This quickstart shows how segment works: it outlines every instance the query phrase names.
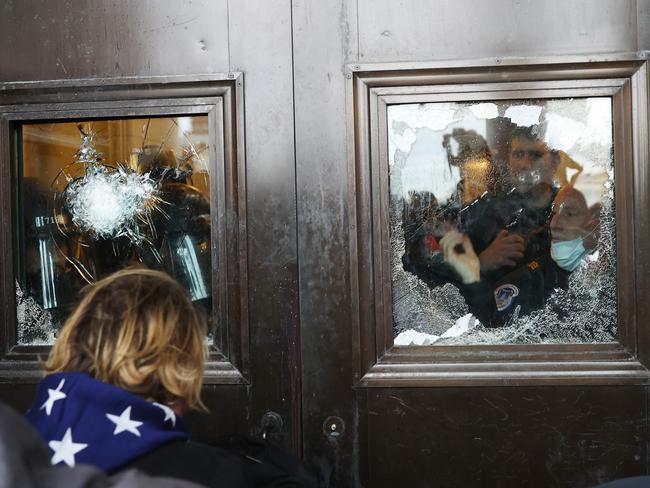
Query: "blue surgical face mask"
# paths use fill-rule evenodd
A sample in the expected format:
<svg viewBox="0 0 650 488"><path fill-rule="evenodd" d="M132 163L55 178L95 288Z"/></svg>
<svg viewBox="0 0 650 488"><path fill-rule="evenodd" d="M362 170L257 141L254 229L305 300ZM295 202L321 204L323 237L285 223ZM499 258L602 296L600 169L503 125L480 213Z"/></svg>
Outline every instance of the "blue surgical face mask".
<svg viewBox="0 0 650 488"><path fill-rule="evenodd" d="M551 256L558 266L567 271L573 272L576 269L587 252L584 247L583 243L583 239L581 237L568 241L551 242Z"/></svg>

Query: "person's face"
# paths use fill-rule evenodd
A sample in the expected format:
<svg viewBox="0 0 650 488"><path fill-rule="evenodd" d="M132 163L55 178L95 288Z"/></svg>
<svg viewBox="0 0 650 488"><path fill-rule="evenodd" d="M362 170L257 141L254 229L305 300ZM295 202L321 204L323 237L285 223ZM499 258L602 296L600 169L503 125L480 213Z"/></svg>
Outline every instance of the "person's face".
<svg viewBox="0 0 650 488"><path fill-rule="evenodd" d="M517 137L511 141L511 146L509 156L509 165L515 187L518 191L523 192L527 191L536 185L542 183L552 184L553 175L553 165L551 159L551 155L545 143L539 140L530 140L524 137Z"/></svg>
<svg viewBox="0 0 650 488"><path fill-rule="evenodd" d="M589 218L589 211L584 198L580 192L574 189L569 189L559 192L553 203L553 216L551 220L550 227L553 242L564 241L570 241L584 236Z"/></svg>

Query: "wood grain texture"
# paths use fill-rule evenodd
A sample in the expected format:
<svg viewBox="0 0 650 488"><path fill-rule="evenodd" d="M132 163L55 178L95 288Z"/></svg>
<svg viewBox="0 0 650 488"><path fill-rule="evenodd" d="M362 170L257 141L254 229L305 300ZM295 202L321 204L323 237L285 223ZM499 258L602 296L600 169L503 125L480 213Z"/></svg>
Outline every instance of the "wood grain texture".
<svg viewBox="0 0 650 488"><path fill-rule="evenodd" d="M424 390L392 389L369 392L368 403L369 435L368 443L371 472L370 486L374 488L405 486L412 488L439 487L588 487L617 478L644 474L646 469L645 391L643 387L624 387L596 388L481 388Z"/></svg>
<svg viewBox="0 0 650 488"><path fill-rule="evenodd" d="M569 2L561 0L533 1L493 0L486 3L469 0L445 0L441 1L421 0L359 0L360 62L416 61L450 59L469 59L473 58L610 52L617 51L636 51L637 45L636 4L634 0L606 0L595 2L584 0Z"/></svg>
<svg viewBox="0 0 650 488"><path fill-rule="evenodd" d="M229 17L231 70L244 72L247 204L248 260L251 356L251 402L253 406L251 422L256 423L268 409L283 416L285 429L281 440L286 447L300 450L301 438L300 391L300 352L296 217L296 206L292 67L291 4L288 0L276 2L240 1L229 1Z"/></svg>
<svg viewBox="0 0 650 488"><path fill-rule="evenodd" d="M650 50L650 0L637 0L637 13L636 11L637 19L637 48L640 50Z"/></svg>
<svg viewBox="0 0 650 488"><path fill-rule="evenodd" d="M227 0L181 0L172 2L115 0L98 2L91 0L68 0L52 2L45 0L6 0L0 7L0 29L3 33L3 41L0 45L0 80L5 81L121 76L140 76L223 72L228 70L228 31Z"/></svg>
<svg viewBox="0 0 650 488"><path fill-rule="evenodd" d="M293 2L293 28L297 196L299 260L300 266L300 312L302 327L304 446L307 460L331 473L331 486L358 486L357 471L359 461L358 432L355 398L352 388L351 361L351 329L349 325L347 195L345 65L357 60L356 2L347 0L332 2L298 0ZM323 423L328 416L338 416L347 424L343 436L327 436L323 429Z"/></svg>

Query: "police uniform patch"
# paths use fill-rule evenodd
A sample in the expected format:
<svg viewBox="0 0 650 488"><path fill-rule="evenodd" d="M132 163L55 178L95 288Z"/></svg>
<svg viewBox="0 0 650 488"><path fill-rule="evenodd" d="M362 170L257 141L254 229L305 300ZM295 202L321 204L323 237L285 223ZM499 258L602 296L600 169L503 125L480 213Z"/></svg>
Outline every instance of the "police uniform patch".
<svg viewBox="0 0 650 488"><path fill-rule="evenodd" d="M497 288L494 292L497 309L500 312L506 310L512 303L515 297L519 296L519 289L515 285L511 284L503 284Z"/></svg>

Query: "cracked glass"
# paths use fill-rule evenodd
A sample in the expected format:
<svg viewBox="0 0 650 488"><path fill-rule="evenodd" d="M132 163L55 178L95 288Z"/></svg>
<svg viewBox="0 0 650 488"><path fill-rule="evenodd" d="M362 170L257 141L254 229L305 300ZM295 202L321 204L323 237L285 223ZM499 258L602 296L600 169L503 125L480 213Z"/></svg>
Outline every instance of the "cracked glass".
<svg viewBox="0 0 650 488"><path fill-rule="evenodd" d="M17 260L15 264L17 320L17 343L27 345L48 345L53 343L65 317L78 300L80 290L86 285L127 266L138 265L167 272L177 280L200 307L211 308L210 183L208 148L208 119L206 115L192 116L39 122L17 126L16 135L13 199L15 215Z"/></svg>
<svg viewBox="0 0 650 488"><path fill-rule="evenodd" d="M401 104L388 106L388 147L390 251L394 337L395 345L442 345L612 342L617 340L617 303L612 99L608 97L537 100L513 100L489 102Z"/></svg>

